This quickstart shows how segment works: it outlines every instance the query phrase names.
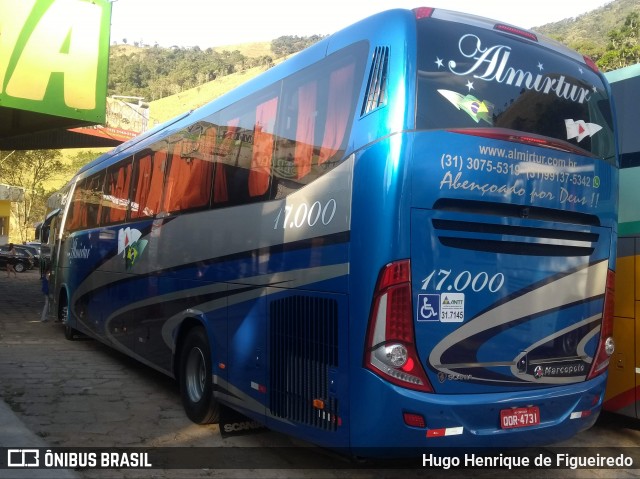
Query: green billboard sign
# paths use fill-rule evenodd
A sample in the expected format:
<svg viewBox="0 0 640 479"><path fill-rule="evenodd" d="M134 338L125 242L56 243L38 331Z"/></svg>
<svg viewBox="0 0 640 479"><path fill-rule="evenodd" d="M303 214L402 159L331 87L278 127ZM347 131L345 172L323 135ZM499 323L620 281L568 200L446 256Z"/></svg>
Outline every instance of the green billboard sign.
<svg viewBox="0 0 640 479"><path fill-rule="evenodd" d="M108 67L111 3L106 0L0 0L0 107L24 110L94 123L104 123Z"/></svg>

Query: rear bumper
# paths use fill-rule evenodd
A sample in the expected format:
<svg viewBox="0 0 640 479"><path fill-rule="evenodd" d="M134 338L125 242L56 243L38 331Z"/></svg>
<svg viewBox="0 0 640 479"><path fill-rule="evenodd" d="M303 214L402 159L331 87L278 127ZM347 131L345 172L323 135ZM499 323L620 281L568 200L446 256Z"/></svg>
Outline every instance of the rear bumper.
<svg viewBox="0 0 640 479"><path fill-rule="evenodd" d="M594 424L600 412L606 383L606 373L592 380L572 385L504 393L447 395L419 393L394 386L370 376L368 382L377 383L377 392L369 396L368 407L352 407L352 447L359 456L401 456L432 448L478 447L507 448L537 446L554 443L567 439ZM540 424L515 429L502 429L500 425L500 410L527 406L537 406L540 410ZM427 427L413 427L405 424L403 413L419 414L424 417Z"/></svg>

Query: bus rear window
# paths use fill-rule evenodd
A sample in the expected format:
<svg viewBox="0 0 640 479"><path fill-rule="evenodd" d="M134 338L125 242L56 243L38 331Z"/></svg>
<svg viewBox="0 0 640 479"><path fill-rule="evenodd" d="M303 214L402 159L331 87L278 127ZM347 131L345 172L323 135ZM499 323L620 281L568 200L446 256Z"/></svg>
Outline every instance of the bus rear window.
<svg viewBox="0 0 640 479"><path fill-rule="evenodd" d="M418 20L418 76L416 125L420 129L478 128L503 128L546 137L569 144L610 162L615 162L615 150L610 103L601 77L584 64L536 43L530 43L496 31L435 19Z"/></svg>

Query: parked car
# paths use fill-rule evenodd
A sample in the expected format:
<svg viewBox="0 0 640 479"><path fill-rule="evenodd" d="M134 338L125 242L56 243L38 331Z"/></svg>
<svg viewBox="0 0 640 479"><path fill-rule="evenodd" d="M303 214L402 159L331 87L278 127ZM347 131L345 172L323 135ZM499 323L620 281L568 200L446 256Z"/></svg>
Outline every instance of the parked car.
<svg viewBox="0 0 640 479"><path fill-rule="evenodd" d="M40 264L40 245L36 246L35 244L31 243L26 243L21 245L14 245L17 250L20 249L27 250L33 257L34 266L39 268Z"/></svg>
<svg viewBox="0 0 640 479"><path fill-rule="evenodd" d="M26 246L36 247L39 252L41 248L41 242L39 241L31 241L29 242L24 242L23 245Z"/></svg>
<svg viewBox="0 0 640 479"><path fill-rule="evenodd" d="M14 268L16 272L24 272L34 267L33 256L27 251L23 249L19 249L19 245L14 245L16 252L14 260L15 260ZM7 263L11 258L8 245L0 246L0 268L5 268Z"/></svg>
<svg viewBox="0 0 640 479"><path fill-rule="evenodd" d="M46 242L44 247L45 253L43 257L43 247L41 241L35 240L33 241L23 243L24 246L28 246L32 248L36 248L38 254L34 254L34 258L37 266L39 266L40 272L41 278L49 268L50 259L47 253L50 249Z"/></svg>

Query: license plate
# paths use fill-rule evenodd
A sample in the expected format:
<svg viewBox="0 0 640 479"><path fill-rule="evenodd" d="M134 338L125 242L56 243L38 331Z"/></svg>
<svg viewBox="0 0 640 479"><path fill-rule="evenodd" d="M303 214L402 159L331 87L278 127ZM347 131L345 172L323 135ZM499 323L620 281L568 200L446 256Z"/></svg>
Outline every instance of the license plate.
<svg viewBox="0 0 640 479"><path fill-rule="evenodd" d="M535 406L533 407L517 408L501 410L500 414L501 418L501 428L505 429L525 427L536 425L540 423L540 414L539 407Z"/></svg>

